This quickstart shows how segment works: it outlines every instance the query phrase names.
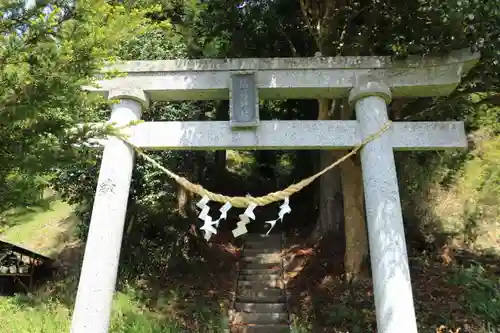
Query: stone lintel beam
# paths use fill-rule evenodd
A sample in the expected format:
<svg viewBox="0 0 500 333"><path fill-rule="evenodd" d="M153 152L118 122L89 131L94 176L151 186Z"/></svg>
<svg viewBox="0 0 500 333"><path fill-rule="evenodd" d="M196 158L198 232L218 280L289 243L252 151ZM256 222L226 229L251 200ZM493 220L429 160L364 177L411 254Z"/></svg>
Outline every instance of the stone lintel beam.
<svg viewBox="0 0 500 333"><path fill-rule="evenodd" d="M348 149L361 143L362 138L357 121L291 121L261 121L259 126L255 130L245 131L233 131L227 121L152 122L145 122L131 127L131 143L145 149L199 150L214 149L257 149L261 150L294 149ZM467 141L463 122L455 121L446 122L394 122L389 130L390 142L395 150L438 150L467 147Z"/></svg>
<svg viewBox="0 0 500 333"><path fill-rule="evenodd" d="M131 61L117 64L104 69L103 74L99 74L97 83L99 87L83 87L85 89L106 95L110 89L143 89L154 100L208 100L229 99L229 83L231 73L247 72L256 73L256 83L260 99L299 99L347 97L349 92L356 84L359 77L369 76L383 80L391 90L392 97L419 97L447 95L456 88L462 77L478 62L480 55L461 49L441 58L423 57L412 57L397 62L389 57L333 57L287 58L213 59L188 60ZM101 79L110 70L119 71L127 75L107 80Z"/></svg>

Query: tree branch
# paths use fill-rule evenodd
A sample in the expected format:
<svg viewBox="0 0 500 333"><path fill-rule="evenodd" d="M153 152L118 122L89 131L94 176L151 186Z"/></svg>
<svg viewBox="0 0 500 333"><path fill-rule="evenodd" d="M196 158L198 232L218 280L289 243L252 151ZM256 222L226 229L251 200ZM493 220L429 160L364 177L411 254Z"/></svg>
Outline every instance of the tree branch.
<svg viewBox="0 0 500 333"><path fill-rule="evenodd" d="M283 21L282 21L280 16L276 13L276 11L273 6L273 15L276 20L278 20L279 24L278 25L279 32L281 33L288 43L290 50L293 56L296 57L298 56L298 53L290 37L287 33L284 27Z"/></svg>
<svg viewBox="0 0 500 333"><path fill-rule="evenodd" d="M303 15L304 18L306 22L306 26L314 39L317 45L318 50L322 53L322 50L320 40L318 35L315 31L311 21L307 13L307 7L305 3L305 0L300 0L300 5Z"/></svg>

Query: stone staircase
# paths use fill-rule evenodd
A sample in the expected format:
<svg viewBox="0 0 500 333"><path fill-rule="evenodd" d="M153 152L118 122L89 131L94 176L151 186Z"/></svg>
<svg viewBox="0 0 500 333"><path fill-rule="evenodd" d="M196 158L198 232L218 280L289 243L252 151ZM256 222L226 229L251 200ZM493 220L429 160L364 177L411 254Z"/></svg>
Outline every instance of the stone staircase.
<svg viewBox="0 0 500 333"><path fill-rule="evenodd" d="M281 251L283 240L280 234L265 236L254 234L247 234L245 240L240 265L240 269L235 296L234 308L230 318L232 322L231 333L273 333L290 332L286 292L283 279Z"/></svg>

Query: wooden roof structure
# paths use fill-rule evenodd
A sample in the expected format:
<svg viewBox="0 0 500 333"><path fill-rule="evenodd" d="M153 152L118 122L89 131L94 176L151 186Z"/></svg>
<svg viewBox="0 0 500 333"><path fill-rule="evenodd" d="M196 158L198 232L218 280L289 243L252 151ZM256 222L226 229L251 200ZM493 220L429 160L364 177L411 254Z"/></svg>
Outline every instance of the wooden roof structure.
<svg viewBox="0 0 500 333"><path fill-rule="evenodd" d="M34 251L20 246L0 239L0 256L4 253L13 252L20 253L18 254L24 255L31 258L45 262L50 262L54 260L51 258Z"/></svg>

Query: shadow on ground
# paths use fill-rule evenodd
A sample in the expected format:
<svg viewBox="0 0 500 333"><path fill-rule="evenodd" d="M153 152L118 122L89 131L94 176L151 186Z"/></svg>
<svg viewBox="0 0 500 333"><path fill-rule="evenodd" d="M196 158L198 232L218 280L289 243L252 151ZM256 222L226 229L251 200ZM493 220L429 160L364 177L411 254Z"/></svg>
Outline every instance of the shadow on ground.
<svg viewBox="0 0 500 333"><path fill-rule="evenodd" d="M410 248L410 267L419 332L459 333L493 333L500 328L500 257L486 252L480 253L463 250L456 248L445 247L424 253ZM297 316L299 322L310 328L306 331L339 333L356 332L376 332L376 321L374 308L372 282L368 270L356 282L348 283L342 279L342 251L335 246L336 240L330 237L319 242L317 246L308 246L299 238L292 239L285 254L291 261L287 268L287 285L292 294L291 301L292 312Z"/></svg>
<svg viewBox="0 0 500 333"><path fill-rule="evenodd" d="M10 209L4 212L0 216L0 233L6 229L25 222L29 220L37 214L51 210L52 210L52 203L58 198L56 194L51 194L34 202L28 203L25 205Z"/></svg>

